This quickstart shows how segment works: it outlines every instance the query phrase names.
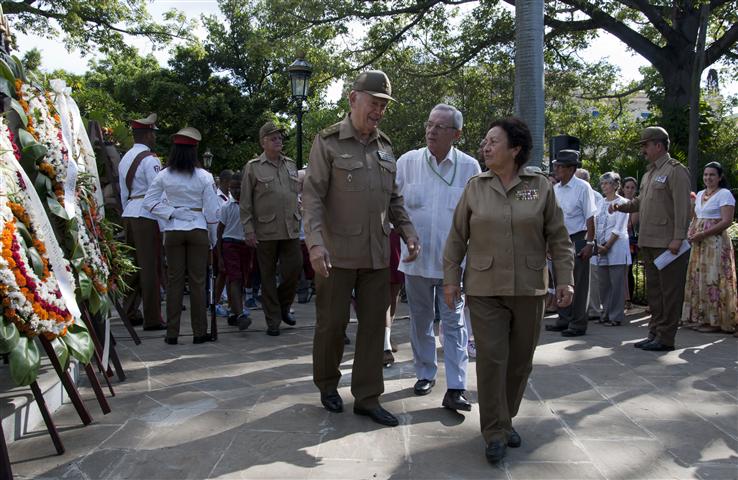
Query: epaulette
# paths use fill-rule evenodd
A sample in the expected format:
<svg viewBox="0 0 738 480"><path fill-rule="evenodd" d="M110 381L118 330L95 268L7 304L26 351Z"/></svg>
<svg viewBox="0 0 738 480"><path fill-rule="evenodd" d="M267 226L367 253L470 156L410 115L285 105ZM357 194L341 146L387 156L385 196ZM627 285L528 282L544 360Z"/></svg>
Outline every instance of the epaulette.
<svg viewBox="0 0 738 480"><path fill-rule="evenodd" d="M536 174L546 177L548 176L538 167L534 166L527 166L523 168L521 172L522 174L532 176Z"/></svg>
<svg viewBox="0 0 738 480"><path fill-rule="evenodd" d="M289 157L285 156L283 156L283 160L294 164L296 165L296 162L294 160Z"/></svg>
<svg viewBox="0 0 738 480"><path fill-rule="evenodd" d="M319 135L323 138L333 135L339 132L341 123L339 122L338 122L320 131Z"/></svg>
<svg viewBox="0 0 738 480"><path fill-rule="evenodd" d="M681 166L685 168L687 167L678 160L670 157L669 162L670 165L673 166Z"/></svg>
<svg viewBox="0 0 738 480"><path fill-rule="evenodd" d="M390 145L392 144L391 139L382 131L378 129L377 130L378 136L379 136Z"/></svg>

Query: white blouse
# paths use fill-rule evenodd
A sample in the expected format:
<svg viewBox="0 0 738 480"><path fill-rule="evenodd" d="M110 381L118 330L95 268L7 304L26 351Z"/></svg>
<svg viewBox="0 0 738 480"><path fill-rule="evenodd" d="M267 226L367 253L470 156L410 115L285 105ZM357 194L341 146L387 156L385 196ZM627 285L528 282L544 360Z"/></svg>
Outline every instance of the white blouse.
<svg viewBox="0 0 738 480"><path fill-rule="evenodd" d="M628 265L632 263L629 245L629 239L627 228L628 214L623 212L618 212L608 213L609 204L621 204L627 202L622 196L616 196L614 200L609 201L604 197L599 204L599 209L595 218L595 232L598 246L607 243L613 234L618 237L606 254L597 256L597 266L620 265Z"/></svg>
<svg viewBox="0 0 738 480"><path fill-rule="evenodd" d="M695 207L695 214L697 218L704 219L721 219L721 214L720 209L724 206L735 206L735 199L728 189L721 188L703 203L702 200L705 190L699 191L696 198Z"/></svg>
<svg viewBox="0 0 738 480"><path fill-rule="evenodd" d="M170 168L166 168L157 175L149 188L143 201L143 207L150 212L160 220L164 231L187 231L197 229L207 230L207 226L218 222L220 204L212 175L201 168L196 168L192 175L182 172L175 172ZM179 207L189 208L195 215L194 220L189 221L171 218L173 211Z"/></svg>

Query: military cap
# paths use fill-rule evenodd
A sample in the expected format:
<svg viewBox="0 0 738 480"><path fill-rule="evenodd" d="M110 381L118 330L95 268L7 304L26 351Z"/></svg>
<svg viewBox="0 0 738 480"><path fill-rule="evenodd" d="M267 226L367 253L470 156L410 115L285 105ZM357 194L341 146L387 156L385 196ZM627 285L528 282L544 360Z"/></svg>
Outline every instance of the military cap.
<svg viewBox="0 0 738 480"><path fill-rule="evenodd" d="M563 149L558 152L553 163L555 166L556 164L564 166L575 166L577 167L581 165L579 158L579 152L575 150L567 149Z"/></svg>
<svg viewBox="0 0 738 480"><path fill-rule="evenodd" d="M362 91L376 97L394 101L398 101L391 96L391 84L389 79L383 71L379 70L370 70L360 73L354 82L352 90L357 91Z"/></svg>
<svg viewBox="0 0 738 480"><path fill-rule="evenodd" d="M196 145L202 140L200 132L196 129L192 127L183 128L173 135L172 134L174 144L185 145Z"/></svg>
<svg viewBox="0 0 738 480"><path fill-rule="evenodd" d="M157 117L157 113L153 113L145 118L141 119L136 119L131 121L131 128L135 130L139 129L143 130L148 129L154 130L158 130L155 124Z"/></svg>
<svg viewBox="0 0 738 480"><path fill-rule="evenodd" d="M284 128L278 127L273 121L268 121L262 125L259 131L259 138L260 140L265 137L271 134L276 132L280 132L284 135Z"/></svg>
<svg viewBox="0 0 738 480"><path fill-rule="evenodd" d="M641 144L645 143L649 141L668 141L669 137L668 132L663 128L659 126L651 126L647 127L641 131L640 140L635 144Z"/></svg>

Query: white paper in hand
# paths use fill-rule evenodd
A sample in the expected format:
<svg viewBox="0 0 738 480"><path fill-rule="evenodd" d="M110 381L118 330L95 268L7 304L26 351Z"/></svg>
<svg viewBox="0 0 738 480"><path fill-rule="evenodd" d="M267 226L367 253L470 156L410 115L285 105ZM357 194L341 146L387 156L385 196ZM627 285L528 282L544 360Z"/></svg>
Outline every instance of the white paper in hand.
<svg viewBox="0 0 738 480"><path fill-rule="evenodd" d="M654 259L654 264L658 270L662 270L671 263L677 258L689 250L690 250L691 246L687 240L683 240L682 244L679 250L676 254L671 253L668 249L660 255Z"/></svg>

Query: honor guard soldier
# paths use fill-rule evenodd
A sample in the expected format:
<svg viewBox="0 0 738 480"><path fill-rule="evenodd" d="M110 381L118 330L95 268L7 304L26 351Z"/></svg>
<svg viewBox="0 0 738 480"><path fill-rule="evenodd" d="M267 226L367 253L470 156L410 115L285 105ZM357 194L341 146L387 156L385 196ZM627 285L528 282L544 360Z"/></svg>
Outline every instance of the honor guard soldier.
<svg viewBox="0 0 738 480"><path fill-rule="evenodd" d="M406 212L395 180L396 164L389 138L377 128L392 97L389 79L382 71L366 71L358 76L349 95L350 113L341 121L321 131L313 142L303 190L306 238L311 264L316 273L316 324L313 353L314 382L321 392L321 402L330 412L342 412L344 403L337 391L344 346L344 333L349 317L352 292L356 299L356 313L359 320L351 382L351 392L355 398L354 413L368 416L377 423L389 426L398 426L398 419L380 406L379 397L383 392L383 337L386 313L390 303L389 238L391 221L407 244L409 254L403 261L413 261L420 252L417 235Z"/></svg>
<svg viewBox="0 0 738 480"><path fill-rule="evenodd" d="M298 206L299 185L296 165L293 160L282 154L283 132L272 122L267 122L260 128L259 137L263 152L259 157L248 162L244 169L241 191L240 210L246 236L246 245L255 247L262 283L262 302L269 335L276 336L280 334L280 325L282 321L292 326L296 323L289 310L295 297L302 265L302 254L299 237L301 217ZM279 288L276 281L278 263L280 278Z"/></svg>
<svg viewBox="0 0 738 480"><path fill-rule="evenodd" d="M124 307L127 317L135 323L141 318L138 308L143 301L143 330L160 330L166 328L161 319L160 288L161 256L162 245L158 222L153 214L142 207L144 197L149 187L161 169L161 163L152 150L156 142L156 125L157 115L153 113L146 118L133 120L131 124L135 145L124 155L119 164L119 180L123 220L127 242L134 247L136 254L134 261L139 269L128 283L133 288L125 301Z"/></svg>

